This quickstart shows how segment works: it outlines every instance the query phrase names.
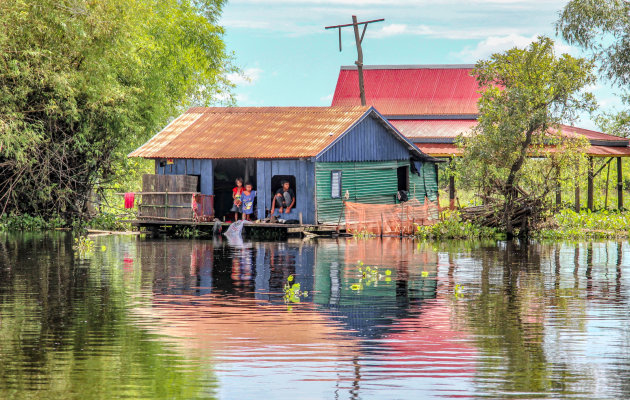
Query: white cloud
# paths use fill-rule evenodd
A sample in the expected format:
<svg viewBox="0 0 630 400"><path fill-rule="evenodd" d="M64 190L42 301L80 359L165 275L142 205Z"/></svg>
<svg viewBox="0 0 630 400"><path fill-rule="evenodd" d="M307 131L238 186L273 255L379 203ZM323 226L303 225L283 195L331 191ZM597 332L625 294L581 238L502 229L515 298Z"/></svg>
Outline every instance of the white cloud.
<svg viewBox="0 0 630 400"><path fill-rule="evenodd" d="M467 62L473 62L478 60L488 58L491 54L502 52L515 47L524 48L537 39L537 35L529 36L514 34L502 36L491 36L481 41L475 46L467 47L456 55ZM557 54L568 53L573 53L574 49L566 44L555 42L555 50Z"/></svg>
<svg viewBox="0 0 630 400"><path fill-rule="evenodd" d="M247 0L231 0L225 10L220 23L228 28L254 30L269 32L281 32L290 36L321 34L324 26L349 23L351 15L357 15L360 21L381 18L385 18L385 23L370 25L366 32L374 37L389 37L399 35L421 35L435 37L470 39L511 34L530 35L539 32L550 31L559 11L568 0L471 0L463 2L459 0Z"/></svg>
<svg viewBox="0 0 630 400"><path fill-rule="evenodd" d="M319 98L321 102L327 104L325 105L330 105L332 101L333 97L333 93L330 94Z"/></svg>
<svg viewBox="0 0 630 400"><path fill-rule="evenodd" d="M263 71L262 69L254 67L245 69L240 73L231 73L227 75L228 80L234 84L238 86L251 86L255 84L259 79Z"/></svg>

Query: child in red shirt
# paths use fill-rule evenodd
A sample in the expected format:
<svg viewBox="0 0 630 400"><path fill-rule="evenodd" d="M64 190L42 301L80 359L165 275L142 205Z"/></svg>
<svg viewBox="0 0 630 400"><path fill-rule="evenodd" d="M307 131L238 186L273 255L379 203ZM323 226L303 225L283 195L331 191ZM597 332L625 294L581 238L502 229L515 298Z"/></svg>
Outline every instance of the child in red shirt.
<svg viewBox="0 0 630 400"><path fill-rule="evenodd" d="M233 205L230 211L234 213L234 221L238 221L238 214L243 212L242 209L242 204L241 197L243 193L244 188L243 187L243 178L238 177L235 181L236 187L233 188Z"/></svg>

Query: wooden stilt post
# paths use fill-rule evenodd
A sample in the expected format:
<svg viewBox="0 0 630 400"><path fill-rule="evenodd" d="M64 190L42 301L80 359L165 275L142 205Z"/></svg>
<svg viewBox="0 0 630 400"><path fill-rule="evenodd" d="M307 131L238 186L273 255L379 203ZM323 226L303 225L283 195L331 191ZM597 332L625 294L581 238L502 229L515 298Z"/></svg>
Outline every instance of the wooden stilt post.
<svg viewBox="0 0 630 400"><path fill-rule="evenodd" d="M604 209L608 210L608 199L609 191L610 171L610 160L609 160L607 168L606 182L605 193L605 200Z"/></svg>
<svg viewBox="0 0 630 400"><path fill-rule="evenodd" d="M575 189L575 211L578 212L579 212L581 207L580 204L580 191L579 180L576 179L575 183L574 181Z"/></svg>
<svg viewBox="0 0 630 400"><path fill-rule="evenodd" d="M452 210L456 209L455 208L455 200L456 196L455 189L455 177L451 175L449 178L449 208Z"/></svg>
<svg viewBox="0 0 630 400"><path fill-rule="evenodd" d="M561 184L559 180L560 179L556 179L556 190L555 197L556 209L559 210L560 210L562 206L561 191Z"/></svg>
<svg viewBox="0 0 630 400"><path fill-rule="evenodd" d="M587 198L587 206L588 210L593 211L594 207L594 182L593 161L593 157L589 157L588 160L589 164L588 165L588 175Z"/></svg>
<svg viewBox="0 0 630 400"><path fill-rule="evenodd" d="M618 205L618 209L620 210L624 209L623 202L623 180L622 163L622 159L621 157L617 157L617 189Z"/></svg>

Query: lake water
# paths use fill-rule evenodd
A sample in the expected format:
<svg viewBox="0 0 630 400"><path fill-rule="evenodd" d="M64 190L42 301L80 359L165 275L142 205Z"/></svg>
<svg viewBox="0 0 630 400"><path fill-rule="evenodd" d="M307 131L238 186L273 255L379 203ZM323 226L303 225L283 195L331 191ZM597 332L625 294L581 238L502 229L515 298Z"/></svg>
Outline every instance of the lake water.
<svg viewBox="0 0 630 400"><path fill-rule="evenodd" d="M220 240L155 240L126 236L96 237L94 251L82 255L72 251L72 237L62 234L0 235L0 399L351 399L502 398L630 398L630 246L627 242L533 243L480 242L419 243L411 240L392 239L247 242L232 245ZM284 287L291 276L300 286L301 296L285 297Z"/></svg>

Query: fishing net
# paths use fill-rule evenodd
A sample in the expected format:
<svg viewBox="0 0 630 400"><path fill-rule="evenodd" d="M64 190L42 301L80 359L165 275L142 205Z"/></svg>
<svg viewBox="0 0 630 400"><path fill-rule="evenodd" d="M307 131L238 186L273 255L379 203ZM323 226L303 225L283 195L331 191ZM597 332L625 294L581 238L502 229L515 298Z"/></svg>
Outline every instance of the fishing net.
<svg viewBox="0 0 630 400"><path fill-rule="evenodd" d="M228 241L228 244L235 247L239 247L243 245L242 232L243 228L245 224L250 224L253 222L244 220L240 220L231 224L224 234Z"/></svg>
<svg viewBox="0 0 630 400"><path fill-rule="evenodd" d="M409 235L414 233L417 225L431 225L437 222L439 213L437 203L432 202L425 198L424 205L414 198L405 203L387 205L379 204L365 204L349 202L345 202L346 231L350 233L367 233L379 235Z"/></svg>

